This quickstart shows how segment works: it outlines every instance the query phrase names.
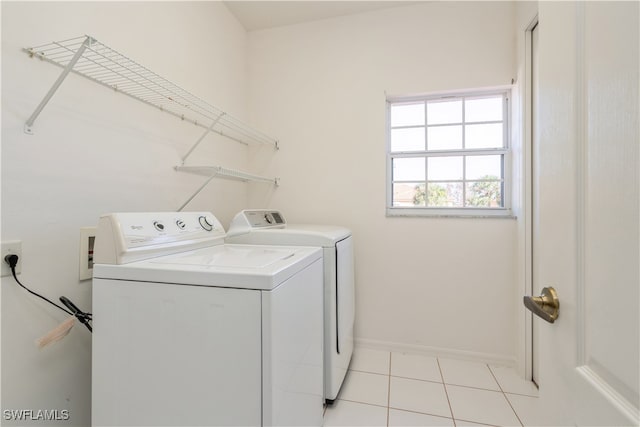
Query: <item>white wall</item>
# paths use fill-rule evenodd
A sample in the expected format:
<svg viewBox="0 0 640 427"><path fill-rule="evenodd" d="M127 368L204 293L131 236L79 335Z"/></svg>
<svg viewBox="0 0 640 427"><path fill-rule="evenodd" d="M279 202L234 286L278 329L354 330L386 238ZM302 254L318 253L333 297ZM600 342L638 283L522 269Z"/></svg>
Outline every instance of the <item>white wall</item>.
<svg viewBox="0 0 640 427"><path fill-rule="evenodd" d="M255 126L279 138L283 148L275 156L269 148L255 150L247 162L246 147L211 136L211 143L199 150L198 163L212 162L282 177L280 188L218 180L186 208L212 210L226 226L235 212L248 206L281 208L291 222L337 223L353 228L356 239L358 301L357 336L362 343L512 361L516 353L516 241L516 220L385 218L385 96L509 84L516 73L514 7L508 2L436 2L251 33L249 37L222 4L216 2L144 3L126 2L2 3L2 240L23 240L22 281L52 298L65 294L83 308L91 309L91 283L77 281L80 226L94 225L99 215L108 211L175 210L202 181L202 177L176 173L172 170L202 130L75 76L70 76L35 123L35 136L24 135L23 124L61 71L57 67L30 59L20 48L88 33L207 100L243 118L248 111ZM62 321L65 316L30 296L8 278L2 278L2 409L70 409L69 426L90 424L90 334L77 326L63 342L39 352L32 342Z"/></svg>
<svg viewBox="0 0 640 427"><path fill-rule="evenodd" d="M203 181L203 177L174 172L173 168L203 130L74 75L70 75L36 121L32 137L23 133L24 123L60 73L60 68L29 58L20 48L89 34L195 94L246 120L246 33L221 2L43 2L2 2L2 240L22 240L22 282L52 299L65 295L82 308L91 310L91 282L78 280L79 228L96 224L99 214L115 211L176 210ZM90 425L90 381L91 335L79 325L62 342L39 351L33 342L65 319L64 314L22 291L8 276L2 279L2 409L69 409L70 420L58 424L84 426ZM217 179L185 209L214 211L227 226L234 213L247 206L246 184ZM246 169L248 160L246 146L210 136L206 147L199 148L194 163L211 163Z"/></svg>
<svg viewBox="0 0 640 427"><path fill-rule="evenodd" d="M281 176L281 186L274 191L250 191L251 206L280 208L291 222L337 223L353 229L356 241L357 308L356 333L360 343L513 362L516 353L515 294L520 291L515 282L516 221L507 219L386 218L385 213L385 95L403 95L510 84L516 73L515 7L511 2L432 2L249 33L249 107L253 124L280 138L282 148L276 156L252 156L252 164L267 175Z"/></svg>

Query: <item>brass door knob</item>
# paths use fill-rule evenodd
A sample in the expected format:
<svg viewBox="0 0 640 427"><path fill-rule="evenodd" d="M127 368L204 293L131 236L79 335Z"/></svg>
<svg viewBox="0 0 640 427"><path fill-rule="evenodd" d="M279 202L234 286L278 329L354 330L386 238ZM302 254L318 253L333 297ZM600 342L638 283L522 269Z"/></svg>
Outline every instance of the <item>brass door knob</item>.
<svg viewBox="0 0 640 427"><path fill-rule="evenodd" d="M554 323L559 314L559 301L557 293L553 287L545 287L542 291L542 295L537 297L531 296L524 296L523 300L526 307L536 315L550 323Z"/></svg>

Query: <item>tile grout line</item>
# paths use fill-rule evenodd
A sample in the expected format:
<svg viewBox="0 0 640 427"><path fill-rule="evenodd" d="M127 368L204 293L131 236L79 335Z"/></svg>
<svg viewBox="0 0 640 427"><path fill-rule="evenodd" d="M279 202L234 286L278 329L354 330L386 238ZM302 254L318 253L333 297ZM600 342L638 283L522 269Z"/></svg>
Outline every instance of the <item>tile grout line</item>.
<svg viewBox="0 0 640 427"><path fill-rule="evenodd" d="M387 408L387 406L371 403L348 399L335 399L341 401L353 403L375 407L382 408Z"/></svg>
<svg viewBox="0 0 640 427"><path fill-rule="evenodd" d="M369 374L383 376L389 376L389 373L384 373L369 371L365 370L353 369L349 368L349 372L350 371Z"/></svg>
<svg viewBox="0 0 640 427"><path fill-rule="evenodd" d="M443 415L433 412L416 410L414 409L409 409L401 407L390 407L390 409L393 409L401 412L405 412L422 415L427 415L433 417L442 418L447 420L451 420L452 418L448 416Z"/></svg>
<svg viewBox="0 0 640 427"><path fill-rule="evenodd" d="M482 423L475 421L460 419L460 421L465 422L473 423L474 425L476 424L481 426L494 427L502 427L497 425L492 424Z"/></svg>
<svg viewBox="0 0 640 427"><path fill-rule="evenodd" d="M392 352L389 352L389 356L388 379L388 387L387 408L387 427L389 426L390 414L390 396L391 370L392 356Z"/></svg>
<svg viewBox="0 0 640 427"><path fill-rule="evenodd" d="M456 419L455 419L452 408L447 389L447 385L446 385L440 363L439 358L436 358L436 362L437 362L440 373L441 378L447 400L448 405L450 410L451 416L452 422L453 420L454 427L457 427Z"/></svg>
<svg viewBox="0 0 640 427"><path fill-rule="evenodd" d="M393 409L397 411L413 413L413 414L426 415L433 417L442 418L448 420L452 420L452 418L447 416L442 415L435 413L422 411L414 410L398 407L393 407L376 404L372 403L364 402L358 400L344 399L335 399L340 401L359 404L360 405L364 405L379 408L384 408ZM479 424L478 421L474 423ZM473 422L472 420L468 422Z"/></svg>
<svg viewBox="0 0 640 427"><path fill-rule="evenodd" d="M431 412L420 411L398 407L391 407L388 409L393 409L400 412L404 412L421 415L424 415L432 417L441 418L445 420L449 420L453 421L454 420L450 417ZM478 423L476 422L476 424L480 424Z"/></svg>
<svg viewBox="0 0 640 427"><path fill-rule="evenodd" d="M503 393L506 395L510 395L527 397L536 399L540 397L532 394L527 394L507 391Z"/></svg>
<svg viewBox="0 0 640 427"><path fill-rule="evenodd" d="M486 391L497 393L501 393L503 392L499 389L490 389L485 387L473 386L459 384L448 382L444 382L444 384L455 387ZM428 382L438 384L443 384L443 382L427 380L417 379L405 377L398 377L396 378L409 379L416 381ZM517 393L513 393L511 394L515 394Z"/></svg>
<svg viewBox="0 0 640 427"><path fill-rule="evenodd" d="M524 427L524 424L517 413L515 409L508 398L497 378L489 365L487 364L486 366L494 379L498 385L499 388L503 395L503 396L511 408L518 421L522 427Z"/></svg>

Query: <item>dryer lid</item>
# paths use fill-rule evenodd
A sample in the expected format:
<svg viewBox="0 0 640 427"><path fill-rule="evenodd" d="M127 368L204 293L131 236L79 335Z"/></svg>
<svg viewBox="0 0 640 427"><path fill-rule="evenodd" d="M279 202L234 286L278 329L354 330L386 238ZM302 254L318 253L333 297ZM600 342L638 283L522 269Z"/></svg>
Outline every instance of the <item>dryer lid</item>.
<svg viewBox="0 0 640 427"><path fill-rule="evenodd" d="M240 211L234 218L229 228L226 241L232 243L286 245L292 245L332 247L338 242L352 235L351 230L340 226L304 224L290 224L285 221L284 217L279 211L263 209L253 209Z"/></svg>

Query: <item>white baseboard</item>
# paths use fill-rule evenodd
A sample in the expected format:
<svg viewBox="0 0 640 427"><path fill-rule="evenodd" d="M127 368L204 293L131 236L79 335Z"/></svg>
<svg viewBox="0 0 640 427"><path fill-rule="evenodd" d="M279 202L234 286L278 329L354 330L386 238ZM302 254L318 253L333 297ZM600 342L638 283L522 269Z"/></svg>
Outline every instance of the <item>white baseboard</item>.
<svg viewBox="0 0 640 427"><path fill-rule="evenodd" d="M446 358L465 360L503 366L515 366L516 361L514 356L468 351L411 344L356 338L355 343L356 347L360 347L390 351L425 355Z"/></svg>

